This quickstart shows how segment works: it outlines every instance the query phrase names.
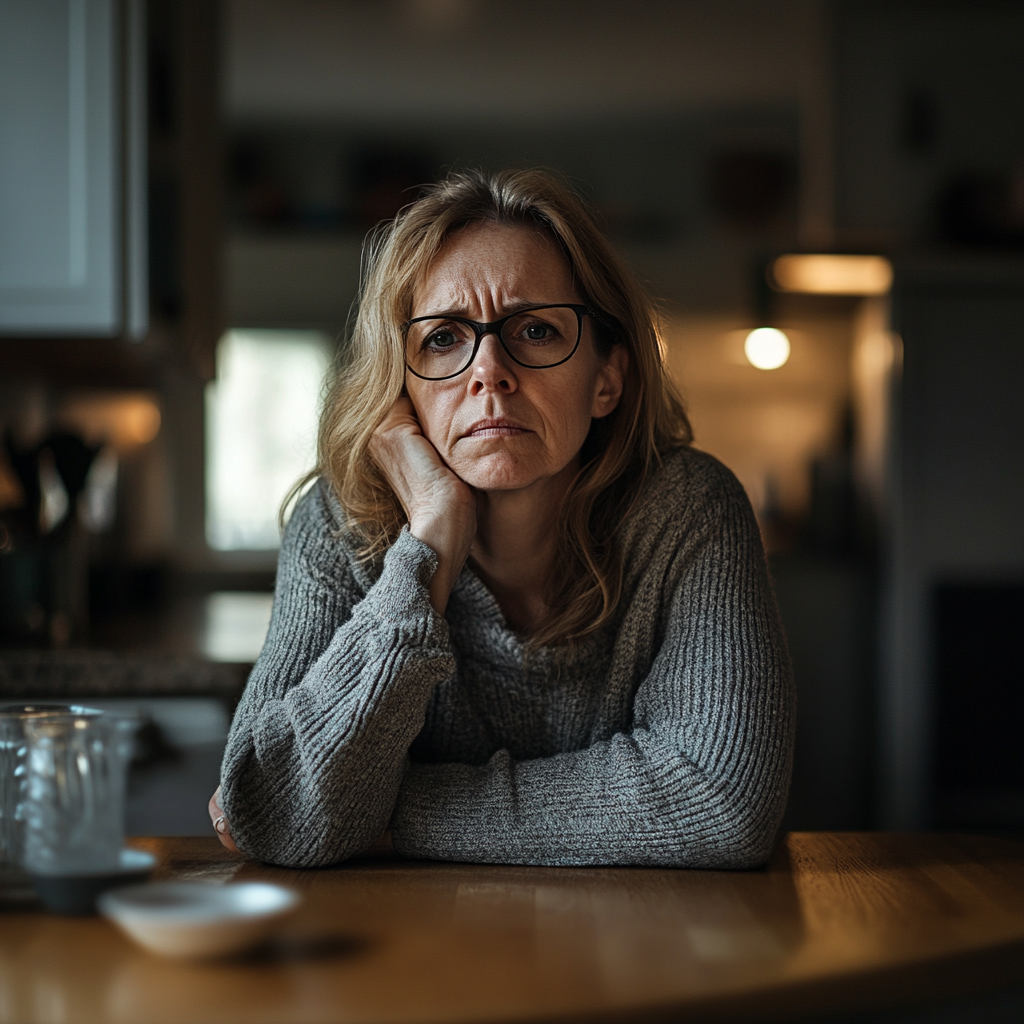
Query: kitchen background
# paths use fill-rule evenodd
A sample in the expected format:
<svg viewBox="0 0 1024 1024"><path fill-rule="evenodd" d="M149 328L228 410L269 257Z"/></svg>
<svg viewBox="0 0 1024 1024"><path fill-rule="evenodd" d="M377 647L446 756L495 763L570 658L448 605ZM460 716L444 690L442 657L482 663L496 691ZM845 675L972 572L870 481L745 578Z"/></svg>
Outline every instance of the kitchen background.
<svg viewBox="0 0 1024 1024"><path fill-rule="evenodd" d="M202 832L229 717L268 622L278 539L277 509L290 484L311 464L320 385L344 347L365 230L406 203L417 185L462 167L544 166L564 175L591 200L609 232L661 302L666 360L686 393L699 446L723 459L743 481L763 527L800 689L799 753L787 822L791 828L944 827L1019 834L1024 828L1024 755L1016 733L1024 711L1024 14L1018 3L833 0L721 0L717 2L494 0L4 0L0 5L0 683L0 696L132 702L150 717L136 756L129 829L148 834ZM789 356L773 369L744 343L755 327L785 332Z"/></svg>

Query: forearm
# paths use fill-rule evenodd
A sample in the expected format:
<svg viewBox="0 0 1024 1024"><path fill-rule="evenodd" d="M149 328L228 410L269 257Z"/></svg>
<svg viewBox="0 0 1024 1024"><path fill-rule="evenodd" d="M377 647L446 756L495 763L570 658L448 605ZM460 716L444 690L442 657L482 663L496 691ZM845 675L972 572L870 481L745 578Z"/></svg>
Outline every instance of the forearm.
<svg viewBox="0 0 1024 1024"><path fill-rule="evenodd" d="M384 575L333 636L316 661L301 671L302 644L280 643L259 663L235 718L222 770L222 803L234 840L244 852L264 860L295 866L313 866L337 862L370 846L387 826L405 767L407 750L422 726L425 708L436 684L453 670L446 625L430 608L426 587L435 564L416 542L406 536L387 558ZM281 678L293 680L286 688Z"/></svg>
<svg viewBox="0 0 1024 1024"><path fill-rule="evenodd" d="M444 615L452 589L466 561L472 536L458 518L449 514L443 508L439 513L418 518L409 523L410 534L430 547L437 557L437 566L430 580L428 591L431 605L438 615Z"/></svg>
<svg viewBox="0 0 1024 1024"><path fill-rule="evenodd" d="M452 587L466 560L476 529L476 498L470 488L452 472L423 434L411 400L404 396L396 401L374 434L370 447L373 457L383 472L407 515L410 534L430 547L437 557L437 566L429 585L430 601L439 616L444 614Z"/></svg>
<svg viewBox="0 0 1024 1024"><path fill-rule="evenodd" d="M749 867L763 862L770 852L788 788L788 764L782 759L768 760L730 779L709 774L654 739L621 734L586 750L533 761L515 762L503 751L484 765L411 765L401 788L392 823L394 846L403 855L462 861L562 865L620 864L685 867Z"/></svg>

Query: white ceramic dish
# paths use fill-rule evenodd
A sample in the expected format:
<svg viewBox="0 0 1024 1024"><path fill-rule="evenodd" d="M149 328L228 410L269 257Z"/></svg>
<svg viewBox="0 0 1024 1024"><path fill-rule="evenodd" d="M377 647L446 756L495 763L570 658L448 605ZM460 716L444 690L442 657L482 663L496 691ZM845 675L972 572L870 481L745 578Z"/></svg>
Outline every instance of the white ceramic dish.
<svg viewBox="0 0 1024 1024"><path fill-rule="evenodd" d="M284 917L294 911L302 901L296 891L265 883L245 883L221 885L197 882L164 882L123 888L106 893L98 901L98 909L142 946L161 955L188 958L214 957L240 952L256 945L269 936Z"/></svg>

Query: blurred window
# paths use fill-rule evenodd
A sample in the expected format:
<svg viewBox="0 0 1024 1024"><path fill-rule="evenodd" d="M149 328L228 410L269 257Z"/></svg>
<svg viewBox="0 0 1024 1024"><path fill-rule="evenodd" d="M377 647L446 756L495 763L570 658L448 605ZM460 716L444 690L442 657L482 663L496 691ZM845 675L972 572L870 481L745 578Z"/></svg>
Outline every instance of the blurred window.
<svg viewBox="0 0 1024 1024"><path fill-rule="evenodd" d="M291 485L315 464L316 437L322 385L330 362L330 339L326 334L310 331L229 330L220 341L217 354L217 378L206 391L206 536L211 547L220 550L267 550L279 547L278 510Z"/></svg>
<svg viewBox="0 0 1024 1024"><path fill-rule="evenodd" d="M206 596L204 603L202 650L207 658L214 661L245 663L254 663L259 656L266 638L271 617L273 594L257 592L216 592Z"/></svg>

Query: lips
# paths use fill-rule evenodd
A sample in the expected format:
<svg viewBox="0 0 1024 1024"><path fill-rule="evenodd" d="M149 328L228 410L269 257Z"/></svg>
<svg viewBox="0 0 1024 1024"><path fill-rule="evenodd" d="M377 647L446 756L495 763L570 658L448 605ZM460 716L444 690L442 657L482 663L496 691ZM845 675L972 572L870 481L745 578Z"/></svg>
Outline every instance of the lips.
<svg viewBox="0 0 1024 1024"><path fill-rule="evenodd" d="M494 437L515 436L531 432L528 428L509 418L500 417L484 419L476 422L462 435L461 439Z"/></svg>

